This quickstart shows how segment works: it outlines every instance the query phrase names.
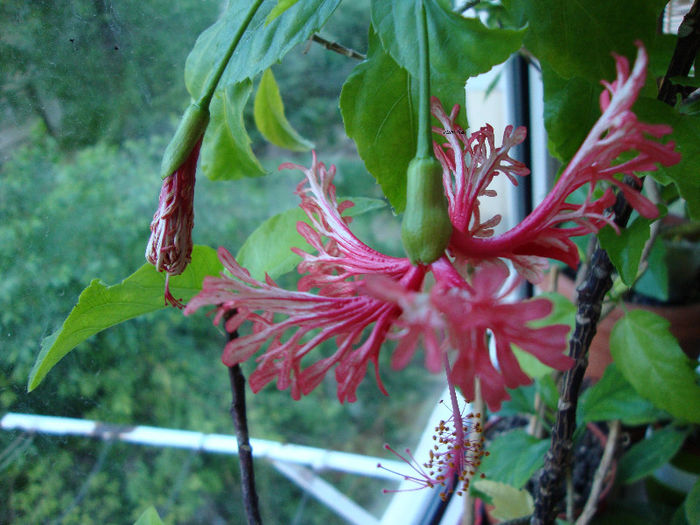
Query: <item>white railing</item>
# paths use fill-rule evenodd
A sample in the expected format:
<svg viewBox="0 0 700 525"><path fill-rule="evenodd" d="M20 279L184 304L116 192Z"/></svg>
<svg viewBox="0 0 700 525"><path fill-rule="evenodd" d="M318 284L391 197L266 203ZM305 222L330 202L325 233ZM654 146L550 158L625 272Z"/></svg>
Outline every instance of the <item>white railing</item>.
<svg viewBox="0 0 700 525"><path fill-rule="evenodd" d="M357 525L376 525L379 520L319 476L322 471L331 470L369 477L387 479L395 482L399 479L396 475L377 467L378 462L390 469L399 472L406 472L406 464L394 460L259 439L250 439L254 457L269 460L276 469L350 523ZM15 430L30 433L82 436L105 440L116 440L139 445L180 448L212 453L236 455L239 451L235 436L144 426L117 425L82 419L14 413L7 413L0 421L0 428L9 431Z"/></svg>

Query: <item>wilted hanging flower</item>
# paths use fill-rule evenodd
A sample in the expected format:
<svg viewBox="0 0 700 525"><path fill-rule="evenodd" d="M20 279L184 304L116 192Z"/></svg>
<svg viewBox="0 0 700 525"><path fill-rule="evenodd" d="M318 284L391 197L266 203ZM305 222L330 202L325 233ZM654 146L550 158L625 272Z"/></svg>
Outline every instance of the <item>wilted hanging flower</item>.
<svg viewBox="0 0 700 525"><path fill-rule="evenodd" d="M165 151L160 171L164 177L159 197L159 203L150 226L151 233L146 250L145 257L159 272L166 271L165 294L165 303L180 308L184 308L183 304L169 292L169 277L183 272L191 260L192 244L192 231L194 224L194 198L195 176L203 134L209 119L208 111L193 103L187 109L174 136Z"/></svg>
<svg viewBox="0 0 700 525"><path fill-rule="evenodd" d="M606 224L614 225L611 214L605 210L615 201L611 188L595 199L593 191L597 183L603 181L618 187L633 207L644 217L652 218L657 215L657 208L638 192L615 178L622 174L633 176L635 171L654 171L658 164L669 166L681 160L672 142L661 144L656 140L671 132L670 126L640 123L631 109L645 81L647 58L644 48L639 44L638 56L631 75L626 57L615 56L618 78L611 84L603 82L606 88L600 99L602 114L546 198L519 224L501 235L494 236L492 228L501 221L499 215L483 222L479 212L479 197L494 196L495 192L487 187L496 175L503 174L517 185L517 177L529 174L525 166L509 157L508 150L525 139L525 128L506 128L501 147L495 148L493 129L487 125L467 139L462 133L449 133L447 143L435 146L436 154L444 169L443 179L448 197L454 230L449 249L455 256L475 260L502 258L511 260L521 274L533 283L540 280L546 258L554 258L575 267L578 262L578 252L570 237L597 231ZM458 107L447 116L438 99L432 98L432 112L445 129L461 131L455 120ZM574 191L587 184L590 190L582 204L567 203L567 199ZM631 159L616 163L622 153L632 153Z"/></svg>
<svg viewBox="0 0 700 525"><path fill-rule="evenodd" d="M167 303L180 308L185 307L169 292L169 276L178 275L182 273L191 260L191 254L193 246L192 237L192 231L194 223L194 193L196 168L201 141L194 148L185 162L172 174L163 181L159 197L159 203L150 226L151 234L147 246L145 257L159 272L166 271L165 299Z"/></svg>

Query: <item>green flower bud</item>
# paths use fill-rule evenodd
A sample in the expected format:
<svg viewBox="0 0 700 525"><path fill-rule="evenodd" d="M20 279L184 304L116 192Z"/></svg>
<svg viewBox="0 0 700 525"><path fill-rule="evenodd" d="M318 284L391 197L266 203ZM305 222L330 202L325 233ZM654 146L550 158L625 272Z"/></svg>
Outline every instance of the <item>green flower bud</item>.
<svg viewBox="0 0 700 525"><path fill-rule="evenodd" d="M445 196L442 179L442 166L434 157L428 158L415 158L410 162L407 173L407 204L402 223L401 236L405 251L413 264L421 263L428 264L433 262L444 254L452 233L452 225L449 217L447 200Z"/></svg>
<svg viewBox="0 0 700 525"><path fill-rule="evenodd" d="M161 175L163 179L175 172L185 161L205 131L209 121L209 114L208 109L203 108L193 102L189 105L181 119L175 134L165 150L161 165Z"/></svg>

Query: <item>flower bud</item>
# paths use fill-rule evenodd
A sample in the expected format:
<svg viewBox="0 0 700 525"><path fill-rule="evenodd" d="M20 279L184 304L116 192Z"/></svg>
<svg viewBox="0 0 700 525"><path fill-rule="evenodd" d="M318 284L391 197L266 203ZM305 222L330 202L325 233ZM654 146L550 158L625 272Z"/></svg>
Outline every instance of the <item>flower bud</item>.
<svg viewBox="0 0 700 525"><path fill-rule="evenodd" d="M421 263L430 264L444 254L452 233L452 225L449 217L447 200L445 196L442 179L443 166L434 158L415 158L410 162L407 172L407 204L402 223L401 236L405 251L413 264Z"/></svg>
<svg viewBox="0 0 700 525"><path fill-rule="evenodd" d="M194 102L189 105L181 119L175 134L165 150L161 165L161 176L163 179L174 173L187 159L204 133L209 121L209 113L207 109L201 107Z"/></svg>

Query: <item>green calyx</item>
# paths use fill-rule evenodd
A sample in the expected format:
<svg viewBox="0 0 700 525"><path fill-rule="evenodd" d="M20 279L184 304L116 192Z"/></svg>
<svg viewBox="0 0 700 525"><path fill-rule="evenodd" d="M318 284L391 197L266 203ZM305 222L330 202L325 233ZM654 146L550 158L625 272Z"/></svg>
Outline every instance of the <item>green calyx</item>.
<svg viewBox="0 0 700 525"><path fill-rule="evenodd" d="M410 162L407 173L407 204L402 223L401 236L405 251L413 264L430 264L443 255L451 237L452 227L448 212L448 204L445 196L442 179L442 166L434 157L422 158L417 157Z"/></svg>
<svg viewBox="0 0 700 525"><path fill-rule="evenodd" d="M183 164L194 148L206 129L209 121L209 114L208 109L200 107L197 103L192 102L186 110L173 137L167 147L163 156L161 167L161 177L164 179L173 173Z"/></svg>

